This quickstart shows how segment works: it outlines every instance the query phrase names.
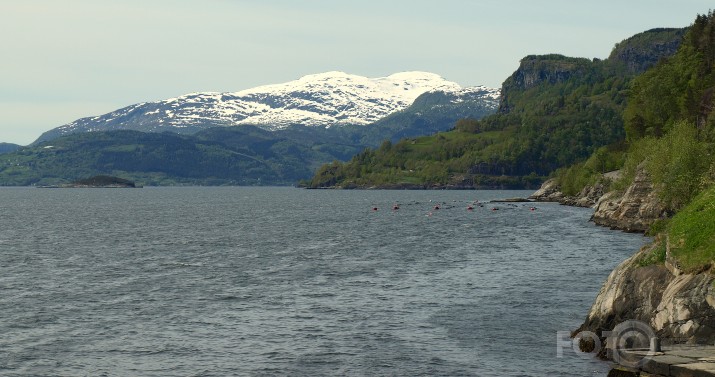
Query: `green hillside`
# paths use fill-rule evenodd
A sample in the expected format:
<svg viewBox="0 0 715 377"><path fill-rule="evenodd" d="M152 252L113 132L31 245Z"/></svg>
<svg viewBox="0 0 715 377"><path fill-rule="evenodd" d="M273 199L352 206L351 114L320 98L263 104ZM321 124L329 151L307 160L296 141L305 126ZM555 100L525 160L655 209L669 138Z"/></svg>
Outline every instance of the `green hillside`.
<svg viewBox="0 0 715 377"><path fill-rule="evenodd" d="M713 110L715 103L715 15L711 12L697 17L677 54L640 77L634 82L631 101L625 112L626 128L630 145L626 168L632 171L634 166L643 165L651 175L660 199L676 214L672 219L658 224L660 242L667 242L673 258L688 272L712 268L715 261L715 249L713 245L713 225L715 221L713 202L715 195L715 117Z"/></svg>
<svg viewBox="0 0 715 377"><path fill-rule="evenodd" d="M210 185L289 185L311 174L322 162L355 154L355 147L303 142L298 137L290 138L250 126L238 127L209 129L191 136L168 133L145 133L134 131L97 132L68 135L39 145L0 155L0 182L4 185L52 185L65 183L100 174L110 175L132 180L141 185L171 185L175 184Z"/></svg>
<svg viewBox="0 0 715 377"><path fill-rule="evenodd" d="M20 148L21 146L16 144L0 142L0 154L12 152Z"/></svg>
<svg viewBox="0 0 715 377"><path fill-rule="evenodd" d="M526 56L515 73L503 83L501 104L498 113L480 120L464 120L457 122L454 130L428 137L405 139L362 152L346 163L334 163L322 166L311 181L304 183L310 187L513 187L533 187L555 170L586 159L598 149L606 146L617 147L626 137L622 115L631 81L646 68L663 58L674 54L684 33L685 29L653 29L630 38L618 44L609 58L605 60L564 57L560 55Z"/></svg>
<svg viewBox="0 0 715 377"><path fill-rule="evenodd" d="M676 54L664 60L634 80L629 91L628 102L623 114L627 141L621 154L621 163L614 167L623 169L623 178L613 184L613 190L621 190L631 184L637 169L645 169L652 181L659 199L673 217L656 222L650 230L660 245L642 264L664 262L666 243L672 257L680 267L690 272L701 271L711 268L715 262L715 249L713 245L713 225L715 221L713 202L715 195L715 117L712 111L715 105L715 16L711 11L708 15L699 15L689 30ZM597 170L588 162L563 169L557 176L562 187L570 187L569 193L577 192L584 185L597 179ZM595 154L588 161L596 160Z"/></svg>
<svg viewBox="0 0 715 377"><path fill-rule="evenodd" d="M451 128L456 120L463 118L480 118L495 112L496 100L478 98L485 93L475 91L465 94L431 92L421 95L410 107L369 125L322 128L297 125L270 132L253 126L217 127L198 132L194 130L181 135L169 133L144 134L139 132L93 132L48 139L49 132L44 135L45 142L37 142L27 147L0 143L0 185L56 185L91 176L106 174L129 178L143 185L199 184L204 185L291 185L300 180L310 178L320 165L333 160L346 161L366 147L378 146L383 139L397 139L403 136L424 135Z"/></svg>

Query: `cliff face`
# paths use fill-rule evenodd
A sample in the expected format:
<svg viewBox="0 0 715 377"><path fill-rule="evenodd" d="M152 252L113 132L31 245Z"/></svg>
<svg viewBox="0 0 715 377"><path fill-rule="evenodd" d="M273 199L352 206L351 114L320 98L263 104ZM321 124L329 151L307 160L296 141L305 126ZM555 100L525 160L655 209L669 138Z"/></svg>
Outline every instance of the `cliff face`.
<svg viewBox="0 0 715 377"><path fill-rule="evenodd" d="M650 179L644 169L639 168L633 182L624 193L609 192L600 198L591 220L598 225L631 232L645 232L656 220L667 217L668 213L663 205L659 201Z"/></svg>
<svg viewBox="0 0 715 377"><path fill-rule="evenodd" d="M579 74L583 74L590 65L591 61L587 59L579 58L572 58L554 54L539 56L533 55L527 56L521 60L520 66L514 73L511 78L514 81L510 83L517 89L524 90L528 89L542 82L553 84L566 81L572 77Z"/></svg>
<svg viewBox="0 0 715 377"><path fill-rule="evenodd" d="M508 78L504 81L501 91L501 101L498 112L502 114L506 114L515 109L513 97L518 96L518 92L523 92L540 85L552 85L565 82L577 78L584 78L588 77L592 80L599 75L610 77L617 75L630 78L643 72L656 64L662 59L673 55L677 50L687 29L683 28L678 29L658 28L637 34L617 44L606 60L567 57L559 54L537 55L530 55L523 58L520 62L519 68ZM601 68L606 70L597 74Z"/></svg>
<svg viewBox="0 0 715 377"><path fill-rule="evenodd" d="M715 337L715 276L709 271L698 271L684 272L670 253L670 240L661 239L645 247L621 264L611 273L599 292L585 321L576 332L591 331L597 334L611 330L617 325L627 320L637 320L647 323L665 343L711 343ZM650 179L643 168L639 167L633 182L623 193L609 192L604 195L602 186L587 187L576 197L563 196L554 180L546 181L541 189L532 195L532 200L555 201L569 205L594 206L595 210L592 219L596 224L626 231L644 232L657 220L669 215L658 199ZM665 264L649 261L659 248L665 248ZM610 173L612 178L618 174Z"/></svg>
<svg viewBox="0 0 715 377"><path fill-rule="evenodd" d="M608 59L615 62L620 62L624 64L630 73L640 73L653 66L662 58L673 55L677 50L687 29L685 28L657 28L640 33L617 44L614 48Z"/></svg>
<svg viewBox="0 0 715 377"><path fill-rule="evenodd" d="M555 84L567 81L573 77L585 75L592 66L592 61L588 59L567 57L556 54L550 55L530 55L525 57L521 60L519 68L508 78L504 82L501 90L502 96L498 112L504 114L508 113L513 107L512 95L516 92L522 92L541 84Z"/></svg>
<svg viewBox="0 0 715 377"><path fill-rule="evenodd" d="M652 245L645 248L621 264L611 273L601 289L584 323L578 331L592 331L598 334L612 329L621 322L632 319L647 323L665 343L685 343L694 344L711 342L715 334L715 289L713 285L714 278L707 272L692 274L684 274L677 271L672 271L662 264L645 266L641 266L643 259L659 245Z"/></svg>

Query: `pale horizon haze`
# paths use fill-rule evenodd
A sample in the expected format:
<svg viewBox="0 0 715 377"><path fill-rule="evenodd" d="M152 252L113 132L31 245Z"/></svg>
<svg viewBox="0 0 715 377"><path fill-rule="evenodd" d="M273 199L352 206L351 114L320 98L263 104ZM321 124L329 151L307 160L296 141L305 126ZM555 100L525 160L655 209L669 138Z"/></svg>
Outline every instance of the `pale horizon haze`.
<svg viewBox="0 0 715 377"><path fill-rule="evenodd" d="M463 86L484 85L497 88L518 67L520 58L533 54L557 53L573 57L606 58L615 44L635 34L657 27L688 27L698 14L706 14L713 3L701 0L657 1L634 0L589 2L560 0L529 1L525 0L360 1L216 0L120 0L0 0L0 29L3 50L0 68L0 141L27 145L46 131L83 117L100 115L139 102L154 101L202 91L229 92L294 80L309 74L336 70L369 77L383 77L398 72L418 70L436 73Z"/></svg>

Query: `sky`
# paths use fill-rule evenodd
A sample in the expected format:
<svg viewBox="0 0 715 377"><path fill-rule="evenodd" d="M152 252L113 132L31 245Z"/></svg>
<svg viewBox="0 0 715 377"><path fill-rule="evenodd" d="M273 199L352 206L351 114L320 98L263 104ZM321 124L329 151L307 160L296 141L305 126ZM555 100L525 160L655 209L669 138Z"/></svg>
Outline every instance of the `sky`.
<svg viewBox="0 0 715 377"><path fill-rule="evenodd" d="M83 117L99 115L139 102L154 101L200 91L228 92L297 79L305 75L335 70L370 77L383 77L397 72L417 70L436 73L463 86L482 85L497 87L518 68L520 59L526 55L554 53L577 57L606 58L615 44L635 34L656 27L686 27L700 14L706 14L715 3L703 0L537 0L358 0L0 0L0 141L28 145L43 132Z"/></svg>

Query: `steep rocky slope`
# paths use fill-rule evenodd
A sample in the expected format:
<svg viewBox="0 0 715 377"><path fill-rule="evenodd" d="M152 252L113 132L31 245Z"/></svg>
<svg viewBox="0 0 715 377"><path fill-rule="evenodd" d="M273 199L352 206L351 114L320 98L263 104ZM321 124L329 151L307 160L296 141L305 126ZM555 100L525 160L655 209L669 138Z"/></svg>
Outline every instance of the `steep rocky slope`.
<svg viewBox="0 0 715 377"><path fill-rule="evenodd" d="M656 243L643 249L617 267L610 275L602 287L584 323L577 331L591 331L597 334L611 330L621 322L634 319L647 323L665 343L711 343L715 335L715 289L713 285L714 278L709 272L691 273L684 273L670 263L646 265L645 260L663 244Z"/></svg>
<svg viewBox="0 0 715 377"><path fill-rule="evenodd" d="M675 343L711 343L715 337L715 278L708 267L694 270L684 270L671 252L671 247L676 241L661 235L653 244L644 247L634 255L623 262L611 273L599 292L585 321L574 333L590 331L600 335L627 320L639 320L649 325L664 344ZM531 198L542 201L554 201L568 205L577 205L595 208L592 219L596 224L630 232L645 232L656 220L671 216L659 200L650 179L643 168L639 168L632 184L623 192L610 192L603 194L600 185L586 187L577 197L565 197L554 180L547 181ZM590 196L601 190L601 196Z"/></svg>
<svg viewBox="0 0 715 377"><path fill-rule="evenodd" d="M599 225L631 232L646 232L655 221L668 217L668 213L665 207L659 200L652 183L644 169L638 169L634 181L623 193L617 192L609 192L599 198L595 205L595 210L591 220Z"/></svg>
<svg viewBox="0 0 715 377"><path fill-rule="evenodd" d="M595 209L591 219L595 224L629 232L646 232L655 221L668 217L669 213L659 199L647 174L643 168L639 168L631 185L625 191L609 191L605 190L607 180L615 180L620 175L618 171L604 174L597 183L587 186L576 196L567 196L561 192L555 179L551 179L545 182L540 189L530 196L531 200L551 202L558 202L565 205L584 207L590 207Z"/></svg>

